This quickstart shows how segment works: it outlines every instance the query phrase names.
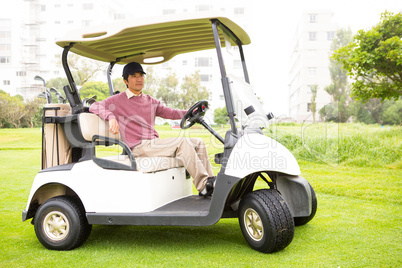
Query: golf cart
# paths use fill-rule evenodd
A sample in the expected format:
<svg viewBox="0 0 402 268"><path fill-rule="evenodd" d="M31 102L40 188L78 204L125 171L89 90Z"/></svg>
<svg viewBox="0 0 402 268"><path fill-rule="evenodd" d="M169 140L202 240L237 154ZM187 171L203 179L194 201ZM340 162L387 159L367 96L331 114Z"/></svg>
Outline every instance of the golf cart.
<svg viewBox="0 0 402 268"><path fill-rule="evenodd" d="M31 218L38 239L47 249L68 250L81 246L89 236L93 225L209 226L215 224L222 218L238 218L241 230L246 240L252 248L265 253L282 250L293 240L295 225L304 225L315 216L317 202L313 188L301 175L300 169L295 158L284 146L263 134L262 128L268 125L270 117L265 114L258 99L250 85L242 46L250 43L250 38L244 30L228 18L217 15L200 13L184 16L162 17L102 26L70 33L56 43L63 48L62 61L69 83L63 88L69 103L49 104L44 107L43 132L42 169L34 179L26 208L21 215L23 221ZM115 135L109 132L108 122L88 112L88 107L82 102L67 62L67 55L69 51L85 57L110 63L107 72L110 94L115 94L111 78L112 70L115 64L124 64L134 61L144 64L155 64L167 61L179 54L215 48L219 64L224 98L229 119L230 128L223 137L203 119L209 103L202 99L191 107L180 122L183 130L197 123L203 125L223 146L223 152L215 154L215 162L221 165L212 198L192 194L192 183L180 161L174 158L148 157L134 157L130 149L122 140L120 134ZM227 73L228 66L224 66L224 52L230 49L236 52L228 55L239 57L242 69L240 77ZM97 151L99 146L120 145L122 153L110 156L98 156ZM256 180L264 181L264 189L256 189Z"/></svg>

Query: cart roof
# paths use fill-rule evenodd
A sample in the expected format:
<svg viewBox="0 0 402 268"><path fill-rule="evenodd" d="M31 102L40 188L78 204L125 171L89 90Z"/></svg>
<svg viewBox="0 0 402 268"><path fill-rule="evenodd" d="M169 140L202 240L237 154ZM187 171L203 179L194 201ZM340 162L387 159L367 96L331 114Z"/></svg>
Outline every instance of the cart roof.
<svg viewBox="0 0 402 268"><path fill-rule="evenodd" d="M145 59L164 57L156 63L165 62L178 54L215 48L215 44L212 32L211 19L217 19L235 34L239 38L243 45L247 45L251 42L247 33L239 26L228 18L212 13L197 13L195 14L188 14L122 21L117 23L87 28L70 32L64 37L58 40L56 44L64 48L74 42L74 46L69 50L82 56L101 61L110 62L120 59L119 63L123 64L135 61L140 63L151 64ZM219 29L220 41L224 45L224 39L223 32Z"/></svg>

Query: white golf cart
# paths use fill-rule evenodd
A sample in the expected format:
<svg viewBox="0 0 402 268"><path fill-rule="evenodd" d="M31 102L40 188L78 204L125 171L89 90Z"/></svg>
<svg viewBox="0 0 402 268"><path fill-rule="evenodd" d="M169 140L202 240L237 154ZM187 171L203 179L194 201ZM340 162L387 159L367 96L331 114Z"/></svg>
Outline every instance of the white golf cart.
<svg viewBox="0 0 402 268"><path fill-rule="evenodd" d="M107 25L82 31L72 32L56 43L64 49L62 61L69 83L64 89L69 104L47 104L44 109L43 131L42 169L36 176L32 186L26 208L21 215L23 221L31 218L38 239L47 249L68 250L78 247L86 241L93 225L147 225L204 226L216 224L221 218L238 218L243 235L252 248L262 252L274 252L285 248L293 240L295 225L307 224L314 216L317 206L315 194L309 183L302 176L297 161L284 146L263 134L261 129L267 125L270 116L265 114L250 85L242 46L251 43L248 34L230 19L214 14L193 14L182 17L178 16L127 22L123 24ZM116 64L124 64L134 61L146 64L155 59L162 63L179 54L216 48L222 82L223 93L231 127L223 138L205 122L203 117L208 107L208 101L199 101L191 107L181 122L181 128L187 128L196 123L202 124L224 147L223 152L215 155L215 162L221 165L212 198L192 194L192 184L180 162L174 158L134 158L129 148L121 139L120 135L113 135L108 130L108 122L89 112L86 104L81 99L67 63L67 53L71 51L82 56L110 63L107 74L111 96L115 94L111 80L112 67ZM224 53L231 47L242 66L241 78L226 72L228 68L224 64ZM99 146L121 145L123 153L112 156L99 157L96 152ZM265 189L254 190L256 179L266 181Z"/></svg>

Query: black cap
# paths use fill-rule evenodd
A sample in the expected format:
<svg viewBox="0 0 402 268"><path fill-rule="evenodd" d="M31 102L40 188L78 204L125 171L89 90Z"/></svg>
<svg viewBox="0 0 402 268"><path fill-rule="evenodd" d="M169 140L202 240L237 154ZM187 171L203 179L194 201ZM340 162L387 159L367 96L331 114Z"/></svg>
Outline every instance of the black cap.
<svg viewBox="0 0 402 268"><path fill-rule="evenodd" d="M131 75L135 73L140 72L144 74L146 74L143 70L142 66L138 63L136 62L132 62L127 64L126 64L123 69L123 77L125 74L130 75Z"/></svg>

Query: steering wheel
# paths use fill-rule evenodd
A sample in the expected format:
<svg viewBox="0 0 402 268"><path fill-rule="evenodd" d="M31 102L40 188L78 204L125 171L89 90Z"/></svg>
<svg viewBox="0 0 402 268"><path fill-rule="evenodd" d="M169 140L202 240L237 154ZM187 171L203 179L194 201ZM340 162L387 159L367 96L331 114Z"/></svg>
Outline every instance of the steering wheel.
<svg viewBox="0 0 402 268"><path fill-rule="evenodd" d="M196 103L186 112L181 121L180 126L182 129L186 129L191 127L192 126L196 123L200 123L208 108L208 101L206 100L201 100L203 101L199 101Z"/></svg>

